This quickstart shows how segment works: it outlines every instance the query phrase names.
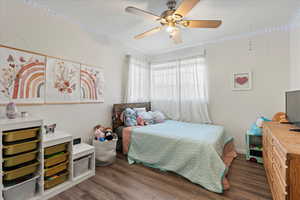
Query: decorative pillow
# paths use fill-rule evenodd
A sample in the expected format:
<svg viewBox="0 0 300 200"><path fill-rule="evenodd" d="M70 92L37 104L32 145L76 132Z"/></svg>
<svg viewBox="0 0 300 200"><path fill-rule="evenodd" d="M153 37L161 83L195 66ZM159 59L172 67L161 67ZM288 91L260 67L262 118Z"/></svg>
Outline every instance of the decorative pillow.
<svg viewBox="0 0 300 200"><path fill-rule="evenodd" d="M137 125L140 126L145 126L146 125L144 120L143 120L141 116L138 116L137 119Z"/></svg>
<svg viewBox="0 0 300 200"><path fill-rule="evenodd" d="M155 122L156 123L161 123L165 121L166 117L165 116L162 112L158 111L154 111L152 115Z"/></svg>
<svg viewBox="0 0 300 200"><path fill-rule="evenodd" d="M153 118L153 112L149 111L150 112L143 112L139 113L139 116L144 120L146 125L150 124L154 124L155 122Z"/></svg>
<svg viewBox="0 0 300 200"><path fill-rule="evenodd" d="M143 108L133 108L133 109L136 113L138 115L142 112L146 112L146 107L141 107Z"/></svg>
<svg viewBox="0 0 300 200"><path fill-rule="evenodd" d="M124 125L128 127L131 126L136 126L137 124L137 118L136 113L133 109L129 108L126 108L123 112L123 117Z"/></svg>

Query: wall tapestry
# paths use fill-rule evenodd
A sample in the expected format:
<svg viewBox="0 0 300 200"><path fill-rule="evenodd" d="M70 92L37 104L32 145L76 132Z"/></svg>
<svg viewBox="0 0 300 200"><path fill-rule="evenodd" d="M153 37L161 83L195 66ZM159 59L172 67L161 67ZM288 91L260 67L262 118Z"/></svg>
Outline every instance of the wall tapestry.
<svg viewBox="0 0 300 200"><path fill-rule="evenodd" d="M46 103L73 103L80 102L80 64L55 58L47 57L46 76Z"/></svg>
<svg viewBox="0 0 300 200"><path fill-rule="evenodd" d="M85 65L81 65L80 78L81 76L81 102L104 102L104 96L103 92L104 88L104 80L103 69L94 67L90 67Z"/></svg>
<svg viewBox="0 0 300 200"><path fill-rule="evenodd" d="M45 85L45 56L42 56L23 51L7 48L0 46L0 104L5 104L11 101L21 104L39 104L44 103Z"/></svg>

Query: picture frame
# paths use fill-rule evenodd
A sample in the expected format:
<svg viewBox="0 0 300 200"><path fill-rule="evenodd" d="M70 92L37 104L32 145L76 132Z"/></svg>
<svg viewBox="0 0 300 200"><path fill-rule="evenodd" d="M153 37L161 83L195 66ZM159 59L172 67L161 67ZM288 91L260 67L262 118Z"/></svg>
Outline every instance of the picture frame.
<svg viewBox="0 0 300 200"><path fill-rule="evenodd" d="M19 105L24 105L43 104L45 95L45 74L46 58L44 55L28 51L0 45L0 104L4 105L12 101Z"/></svg>
<svg viewBox="0 0 300 200"><path fill-rule="evenodd" d="M46 64L46 90L45 101L47 104L70 103L80 103L80 64L75 62L69 61L48 56Z"/></svg>
<svg viewBox="0 0 300 200"><path fill-rule="evenodd" d="M235 91L243 91L252 90L252 72L250 71L246 72L237 72L233 73L232 78L232 90Z"/></svg>
<svg viewBox="0 0 300 200"><path fill-rule="evenodd" d="M99 68L81 64L80 74L80 78L81 92L80 99L81 103L104 103L104 72L103 68Z"/></svg>

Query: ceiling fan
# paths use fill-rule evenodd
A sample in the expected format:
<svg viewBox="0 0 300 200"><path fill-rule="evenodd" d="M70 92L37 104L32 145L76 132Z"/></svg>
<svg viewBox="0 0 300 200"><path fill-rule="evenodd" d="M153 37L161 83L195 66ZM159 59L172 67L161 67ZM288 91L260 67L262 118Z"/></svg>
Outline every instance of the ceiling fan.
<svg viewBox="0 0 300 200"><path fill-rule="evenodd" d="M167 3L168 10L165 11L159 16L144 10L132 6L125 8L126 12L141 16L145 18L151 19L160 22L161 26L156 27L150 30L135 36L134 39L140 39L144 37L158 32L164 29L169 33L170 38L172 38L175 44L181 43L182 41L179 27L192 28L216 28L221 25L222 21L218 20L185 20L184 18L196 5L200 0L183 0L176 10L176 0L169 0Z"/></svg>

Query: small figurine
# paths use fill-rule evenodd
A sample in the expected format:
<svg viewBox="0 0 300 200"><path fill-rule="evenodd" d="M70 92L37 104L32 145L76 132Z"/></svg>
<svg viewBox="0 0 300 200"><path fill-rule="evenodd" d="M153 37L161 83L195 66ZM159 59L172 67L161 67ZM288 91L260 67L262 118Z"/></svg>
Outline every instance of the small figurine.
<svg viewBox="0 0 300 200"><path fill-rule="evenodd" d="M56 123L52 124L46 125L44 127L46 131L46 134L50 133L54 133L55 132L56 124Z"/></svg>

